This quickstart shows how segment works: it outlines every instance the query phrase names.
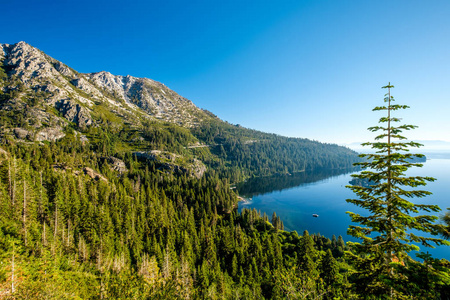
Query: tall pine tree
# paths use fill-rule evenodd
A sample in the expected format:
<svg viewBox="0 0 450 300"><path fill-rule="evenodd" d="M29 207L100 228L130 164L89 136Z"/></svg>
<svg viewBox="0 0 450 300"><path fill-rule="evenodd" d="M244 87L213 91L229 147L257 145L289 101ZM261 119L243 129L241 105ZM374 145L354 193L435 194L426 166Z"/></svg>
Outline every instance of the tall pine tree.
<svg viewBox="0 0 450 300"><path fill-rule="evenodd" d="M408 280L407 276L401 271L411 260L408 254L411 250L419 250L415 243L427 246L446 244L447 242L437 238L420 236L415 233L420 231L434 235L439 233L441 225L433 224L437 217L427 214L419 214L423 211L428 212L436 212L440 210L438 206L412 203L408 198L419 198L432 194L428 191L414 189L436 179L430 177L406 176L405 172L412 167L419 167L423 165L412 161L414 157L423 157L423 155L409 153L409 147L421 147L418 143L406 141L405 137L401 135L402 131L417 128L413 125L394 125L401 120L392 116L393 111L409 108L405 105L393 104L394 99L389 92L395 86L389 84L384 87L388 92L384 97L385 105L376 107L372 111L383 111L387 114L378 121L381 125L368 128L371 132L381 131L379 135L375 137L375 142L364 143L363 146L371 146L375 153L359 155L366 160L357 164L364 170L358 174L353 176L363 181L368 181L370 185L360 186L348 186L359 198L346 201L368 210L364 215L348 212L352 221L361 225L349 225L348 233L357 238L362 239L362 243L350 243L353 251L347 253L354 262L356 271L353 275L356 286L361 288L359 292L371 294L378 298L403 298L405 284Z"/></svg>

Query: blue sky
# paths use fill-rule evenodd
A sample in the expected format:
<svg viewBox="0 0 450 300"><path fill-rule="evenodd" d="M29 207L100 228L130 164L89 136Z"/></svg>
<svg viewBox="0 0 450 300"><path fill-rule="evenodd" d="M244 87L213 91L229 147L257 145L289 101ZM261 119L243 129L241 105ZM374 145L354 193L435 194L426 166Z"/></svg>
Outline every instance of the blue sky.
<svg viewBox="0 0 450 300"><path fill-rule="evenodd" d="M224 120L251 128L293 137L304 137L324 142L345 143L370 141L374 136L365 128L375 125L381 115L370 110L381 103L385 92L380 87L390 82L396 86L393 93L399 103L412 107L399 115L407 123L418 125L419 129L406 133L408 138L420 140L450 140L450 1L344 1L287 1L242 0L208 1L8 1L2 4L2 26L0 30L0 43L14 43L23 40L81 72L109 71L113 74L152 78L165 84L200 107L210 110Z"/></svg>

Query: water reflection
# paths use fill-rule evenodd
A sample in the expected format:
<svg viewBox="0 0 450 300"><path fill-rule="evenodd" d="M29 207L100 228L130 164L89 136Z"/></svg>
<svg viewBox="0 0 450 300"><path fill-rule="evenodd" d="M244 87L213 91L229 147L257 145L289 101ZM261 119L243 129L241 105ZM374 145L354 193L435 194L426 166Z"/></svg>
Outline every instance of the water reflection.
<svg viewBox="0 0 450 300"><path fill-rule="evenodd" d="M336 169L332 170L328 169L321 169L313 171L308 171L292 174L277 175L268 177L263 177L253 178L236 185L237 190L241 196L250 197L256 196L269 193L276 191L281 191L292 188L321 181L331 177L354 172L356 168L349 168L347 169Z"/></svg>

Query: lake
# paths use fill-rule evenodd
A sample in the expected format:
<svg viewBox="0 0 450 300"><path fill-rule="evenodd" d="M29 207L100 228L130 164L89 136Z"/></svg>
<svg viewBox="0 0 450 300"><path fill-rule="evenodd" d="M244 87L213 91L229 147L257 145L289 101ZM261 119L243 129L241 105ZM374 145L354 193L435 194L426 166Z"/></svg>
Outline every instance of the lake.
<svg viewBox="0 0 450 300"><path fill-rule="evenodd" d="M301 235L305 229L311 234L318 233L331 239L333 234L337 237L341 234L345 241L359 241L346 234L350 219L346 211L350 211L367 216L367 211L347 202L344 199L355 198L355 194L349 189L345 187L353 177L349 176L355 171L350 170L332 171L322 170L316 172L308 172L290 175L251 179L237 186L238 193L247 200L239 203L239 210L246 208L259 210L261 214L266 213L271 218L273 212L280 216L287 231L295 230ZM428 197L411 200L418 203L427 204L437 204L442 210L438 215L442 215L450 205L450 159L428 159L422 168L412 168L408 171L407 176L434 176L437 180L421 188L434 193ZM429 251L434 257L450 259L450 246L442 246L434 249L421 246L421 252ZM316 219L312 214L319 214ZM410 256L415 257L413 251Z"/></svg>

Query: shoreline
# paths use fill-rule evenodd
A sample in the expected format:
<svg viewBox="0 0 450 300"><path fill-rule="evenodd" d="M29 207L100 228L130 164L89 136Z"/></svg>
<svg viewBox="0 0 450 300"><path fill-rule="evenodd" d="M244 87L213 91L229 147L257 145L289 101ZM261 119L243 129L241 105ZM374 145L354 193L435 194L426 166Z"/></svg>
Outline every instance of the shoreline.
<svg viewBox="0 0 450 300"><path fill-rule="evenodd" d="M249 202L253 199L251 198L245 198L241 196L237 195L236 196L238 200L238 202L248 203Z"/></svg>

